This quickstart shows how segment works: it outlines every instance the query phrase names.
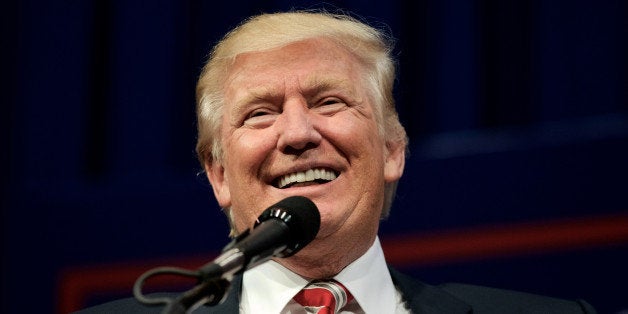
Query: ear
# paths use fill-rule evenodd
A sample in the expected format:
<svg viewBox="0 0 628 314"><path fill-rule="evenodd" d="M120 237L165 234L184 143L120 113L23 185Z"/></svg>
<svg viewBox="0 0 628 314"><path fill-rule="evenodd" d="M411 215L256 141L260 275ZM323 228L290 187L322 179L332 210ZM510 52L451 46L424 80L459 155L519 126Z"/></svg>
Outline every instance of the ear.
<svg viewBox="0 0 628 314"><path fill-rule="evenodd" d="M405 153L406 147L404 143L400 141L398 142L391 142L386 142L386 152L384 170L384 176L385 182L389 183L398 181L401 177L403 173L405 164Z"/></svg>
<svg viewBox="0 0 628 314"><path fill-rule="evenodd" d="M216 199L221 207L222 208L227 208L231 206L231 199L230 195L229 184L223 165L217 162L207 159L204 164L205 171L208 179L211 185Z"/></svg>

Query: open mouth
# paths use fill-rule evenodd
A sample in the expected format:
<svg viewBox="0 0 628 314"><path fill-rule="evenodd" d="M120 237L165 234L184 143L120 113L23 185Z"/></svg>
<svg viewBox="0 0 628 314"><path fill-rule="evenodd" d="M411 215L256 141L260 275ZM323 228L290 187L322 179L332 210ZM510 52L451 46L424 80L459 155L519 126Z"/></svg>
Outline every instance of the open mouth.
<svg viewBox="0 0 628 314"><path fill-rule="evenodd" d="M274 186L278 188L283 189L296 186L303 186L315 184L321 184L326 183L332 181L338 177L337 173L329 169L319 168L314 169L310 169L306 171L297 172L288 174L280 177L274 180Z"/></svg>

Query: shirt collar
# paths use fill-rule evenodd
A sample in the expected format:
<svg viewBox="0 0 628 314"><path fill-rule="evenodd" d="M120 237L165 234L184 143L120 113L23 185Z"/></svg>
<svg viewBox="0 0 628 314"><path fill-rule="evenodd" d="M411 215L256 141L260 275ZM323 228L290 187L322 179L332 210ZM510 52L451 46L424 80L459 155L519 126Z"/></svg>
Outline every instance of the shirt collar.
<svg viewBox="0 0 628 314"><path fill-rule="evenodd" d="M378 236L367 252L342 270L334 279L340 282L349 290L365 313L392 313L396 307L395 288L389 273ZM260 313L280 313L289 301L304 287L308 284L307 280L289 270L273 260L269 261L247 271L243 274L243 287L241 303L241 307L244 313L249 313L253 309Z"/></svg>
<svg viewBox="0 0 628 314"><path fill-rule="evenodd" d="M394 313L396 306L395 288L386 264L382 248L378 237L366 253L345 268L334 278L343 284L349 290L365 313Z"/></svg>
<svg viewBox="0 0 628 314"><path fill-rule="evenodd" d="M243 286L241 303L240 305L243 313L280 313L289 301L304 287L308 284L307 280L289 270L273 260L270 260L245 272L243 276Z"/></svg>

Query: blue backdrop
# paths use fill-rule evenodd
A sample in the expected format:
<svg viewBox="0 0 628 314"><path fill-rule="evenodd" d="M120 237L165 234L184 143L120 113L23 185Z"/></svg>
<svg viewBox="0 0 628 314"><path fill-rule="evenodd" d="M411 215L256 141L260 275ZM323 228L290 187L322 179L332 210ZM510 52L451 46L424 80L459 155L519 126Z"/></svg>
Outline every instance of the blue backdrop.
<svg viewBox="0 0 628 314"><path fill-rule="evenodd" d="M227 243L228 228L195 159L194 83L211 45L247 15L296 8L320 8L349 10L372 24L389 28L397 42L396 54L400 66L396 90L397 106L410 138L410 155L391 218L382 223L381 238L391 250L408 240L407 254L398 254L391 259L398 267L431 283L457 281L588 300L604 314L628 309L628 164L628 2L624 1L326 1L325 6L313 1L12 1L2 4L2 68L7 79L2 92L2 128L4 172L2 176L2 313L63 312L116 296L130 295L130 286L115 283L117 277L132 277L144 266L175 258L213 255ZM102 282L102 288L77 284L80 278ZM427 254L427 249L445 242L444 252Z"/></svg>

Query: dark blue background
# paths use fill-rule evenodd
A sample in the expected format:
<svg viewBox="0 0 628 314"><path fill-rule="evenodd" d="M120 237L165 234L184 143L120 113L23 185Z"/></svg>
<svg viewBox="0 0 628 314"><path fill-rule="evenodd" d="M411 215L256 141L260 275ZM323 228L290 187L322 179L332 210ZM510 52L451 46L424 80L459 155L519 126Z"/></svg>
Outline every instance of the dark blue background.
<svg viewBox="0 0 628 314"><path fill-rule="evenodd" d="M215 252L227 244L227 226L195 159L194 86L209 47L247 15L293 8L321 8L318 1L10 1L2 5L3 55L2 129L4 172L2 176L2 313L52 312L60 292L55 290L60 270L79 266ZM326 1L328 10L347 9L377 26L386 25L397 39L396 53L400 66L396 91L398 111L410 137L410 155L391 218L382 224L383 236L570 217L584 217L628 212L628 1ZM458 281L522 290L562 297L587 299L605 314L628 308L628 240L622 244L555 253L523 255L403 269L431 283Z"/></svg>

